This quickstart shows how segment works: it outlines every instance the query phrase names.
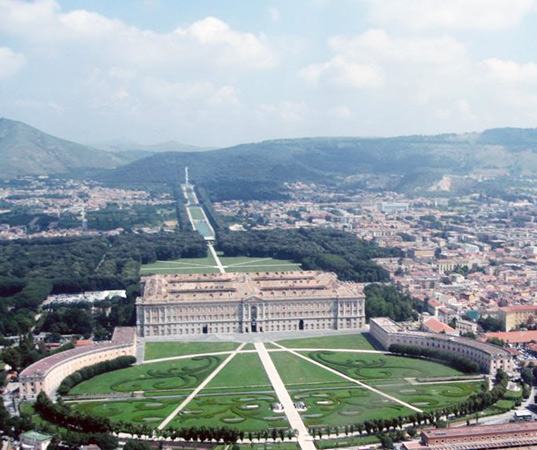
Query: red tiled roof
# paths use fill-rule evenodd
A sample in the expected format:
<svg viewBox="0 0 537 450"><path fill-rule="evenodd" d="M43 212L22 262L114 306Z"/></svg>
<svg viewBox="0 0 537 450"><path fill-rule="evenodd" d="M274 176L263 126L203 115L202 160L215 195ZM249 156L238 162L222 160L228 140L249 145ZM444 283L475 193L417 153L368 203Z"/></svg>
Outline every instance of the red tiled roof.
<svg viewBox="0 0 537 450"><path fill-rule="evenodd" d="M423 324L424 327L433 332L438 333L444 332L447 333L454 333L457 331L448 325L434 318L429 318L431 319L426 320Z"/></svg>
<svg viewBox="0 0 537 450"><path fill-rule="evenodd" d="M497 338L505 342L510 343L528 343L533 341L537 342L537 331L511 331L509 332L491 332L484 334L488 338Z"/></svg>
<svg viewBox="0 0 537 450"><path fill-rule="evenodd" d="M537 313L537 305L515 305L513 306L501 307L500 310L504 312L525 311L536 311Z"/></svg>

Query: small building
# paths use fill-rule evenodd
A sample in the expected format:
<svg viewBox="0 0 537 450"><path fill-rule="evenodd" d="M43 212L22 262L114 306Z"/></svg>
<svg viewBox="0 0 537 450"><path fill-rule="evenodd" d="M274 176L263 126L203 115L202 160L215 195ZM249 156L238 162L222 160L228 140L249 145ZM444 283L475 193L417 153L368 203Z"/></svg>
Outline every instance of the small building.
<svg viewBox="0 0 537 450"><path fill-rule="evenodd" d="M443 333L451 335L456 335L457 333L455 329L448 325L442 322L435 318L429 318L423 322L422 326L422 330L434 333Z"/></svg>
<svg viewBox="0 0 537 450"><path fill-rule="evenodd" d="M501 320L505 331L509 331L518 328L519 326L537 323L537 305L514 305L505 307L499 308L500 316L500 320Z"/></svg>
<svg viewBox="0 0 537 450"><path fill-rule="evenodd" d="M21 448L23 450L44 450L48 447L52 440L52 436L47 434L42 433L37 431L32 430L21 434L20 436Z"/></svg>

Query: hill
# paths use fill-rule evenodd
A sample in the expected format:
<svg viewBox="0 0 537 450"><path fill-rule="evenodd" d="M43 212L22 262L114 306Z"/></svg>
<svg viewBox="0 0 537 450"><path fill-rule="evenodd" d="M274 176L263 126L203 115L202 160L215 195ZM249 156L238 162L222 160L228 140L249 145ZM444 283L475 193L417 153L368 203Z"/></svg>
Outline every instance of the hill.
<svg viewBox="0 0 537 450"><path fill-rule="evenodd" d="M125 159L120 156L65 140L49 135L24 123L3 118L0 118L0 159L2 163L0 167L0 179L7 179L19 176L64 173L74 169L97 168L113 168L121 164L125 163Z"/></svg>
<svg viewBox="0 0 537 450"><path fill-rule="evenodd" d="M326 183L339 183L373 189L391 189L401 191L432 189L448 189L485 179L517 175L537 176L537 130L505 128L486 131L482 133L450 134L431 136L409 136L389 138L313 138L277 140L241 145L225 149L202 152L162 153L145 158L103 174L100 178L106 182L156 184L177 182L178 170L188 165L192 179L207 188L214 199L243 198L276 198L283 182L300 181Z"/></svg>

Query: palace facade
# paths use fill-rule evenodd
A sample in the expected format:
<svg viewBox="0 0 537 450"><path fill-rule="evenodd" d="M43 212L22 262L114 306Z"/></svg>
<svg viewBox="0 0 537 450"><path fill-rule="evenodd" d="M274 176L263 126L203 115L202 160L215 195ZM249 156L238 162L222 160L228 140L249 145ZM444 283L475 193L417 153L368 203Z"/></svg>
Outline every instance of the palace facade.
<svg viewBox="0 0 537 450"><path fill-rule="evenodd" d="M137 299L137 333L145 338L218 333L242 333L305 330L336 330L359 329L365 327L365 299L361 284L338 281L336 274L316 271L293 271L285 272L230 273L216 274L158 275L144 277L143 295Z"/></svg>

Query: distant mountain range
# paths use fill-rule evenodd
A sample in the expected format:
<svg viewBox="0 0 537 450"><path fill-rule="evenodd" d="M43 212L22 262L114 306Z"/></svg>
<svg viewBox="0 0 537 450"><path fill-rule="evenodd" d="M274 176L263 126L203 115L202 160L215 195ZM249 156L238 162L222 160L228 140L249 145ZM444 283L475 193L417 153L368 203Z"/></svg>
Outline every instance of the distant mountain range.
<svg viewBox="0 0 537 450"><path fill-rule="evenodd" d="M7 179L27 175L59 174L78 169L93 168L114 168L129 161L124 158L114 154L58 138L45 133L24 123L3 118L0 118L0 179Z"/></svg>
<svg viewBox="0 0 537 450"><path fill-rule="evenodd" d="M194 152L211 150L215 147L201 147L174 141L173 140L149 145L137 143L133 141L120 139L119 140L90 144L92 146L106 151L117 152L136 152L134 151L151 153L168 152Z"/></svg>
<svg viewBox="0 0 537 450"><path fill-rule="evenodd" d="M388 189L400 191L439 190L457 190L495 179L514 179L520 176L537 176L537 129L499 128L476 133L376 138L334 137L275 140L241 145L225 149L200 151L197 147L191 151L184 151L191 147L173 142L120 151L117 142L115 153L84 146L50 136L20 122L0 118L0 178L8 178L26 174L61 173L87 168L94 168L92 176L105 183L119 185L169 186L177 182L184 167L189 166L191 178L198 184L207 188L214 198L273 198L278 196L284 182L304 181L376 189ZM168 147L176 151L160 152Z"/></svg>
<svg viewBox="0 0 537 450"><path fill-rule="evenodd" d="M301 181L323 183L342 183L349 186L371 189L389 189L398 191L433 190L453 190L489 179L519 175L537 175L537 129L524 129L504 128L488 130L482 133L450 134L431 136L409 136L389 138L311 138L267 141L200 153L160 153L118 168L100 176L103 181L118 183L144 183L151 184L177 182L178 170L188 165L192 179L208 188L215 198L269 198L276 195L283 182Z"/></svg>

